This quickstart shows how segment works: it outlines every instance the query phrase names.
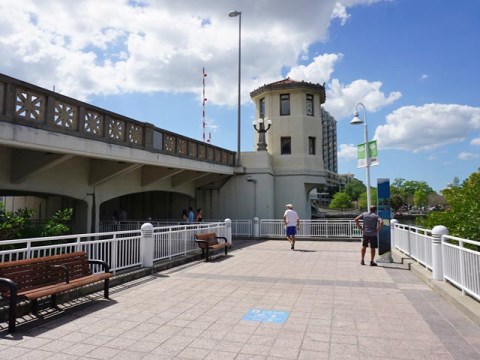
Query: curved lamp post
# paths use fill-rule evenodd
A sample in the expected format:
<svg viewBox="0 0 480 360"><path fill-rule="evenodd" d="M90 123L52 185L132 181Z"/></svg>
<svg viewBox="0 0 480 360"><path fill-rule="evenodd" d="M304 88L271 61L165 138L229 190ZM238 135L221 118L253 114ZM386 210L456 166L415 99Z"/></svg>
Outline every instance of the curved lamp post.
<svg viewBox="0 0 480 360"><path fill-rule="evenodd" d="M361 103L357 103L355 108L354 117L349 124L356 125L364 124L365 150L366 166L366 171L367 193L367 211L369 211L371 204L371 200L370 177L370 161L368 141L368 128L367 121L366 110L365 106ZM359 116L359 114L357 110L358 106L362 106L364 113L364 120L362 121Z"/></svg>
<svg viewBox="0 0 480 360"><path fill-rule="evenodd" d="M266 139L265 136L266 132L270 129L272 122L269 118L266 122L268 127L265 127L265 121L263 117L256 120L255 119L252 123L254 128L257 132L259 135L259 140L257 144L257 151L266 151L267 149Z"/></svg>
<svg viewBox="0 0 480 360"><path fill-rule="evenodd" d="M237 121L237 157L236 166L240 166L241 164L240 158L241 156L240 142L241 138L241 126L240 122L241 114L241 16L242 12L234 10L228 13L228 17L239 17L239 39L238 62L238 98Z"/></svg>

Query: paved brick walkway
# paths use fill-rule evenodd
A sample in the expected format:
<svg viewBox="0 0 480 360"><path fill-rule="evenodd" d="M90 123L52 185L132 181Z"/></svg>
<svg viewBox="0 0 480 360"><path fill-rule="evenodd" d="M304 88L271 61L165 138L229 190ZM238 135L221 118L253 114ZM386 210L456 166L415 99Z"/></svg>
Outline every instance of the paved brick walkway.
<svg viewBox="0 0 480 360"><path fill-rule="evenodd" d="M219 258L211 263L195 262L113 288L110 301L99 299L66 304L63 314L45 313L45 319L28 322L19 326L15 336L0 333L0 359L216 359L480 359L480 328L433 291L399 263L376 267L359 265L359 242L299 242L293 252L286 241L264 241L235 250L231 256ZM289 313L285 323L256 321L261 319L243 319L251 309ZM264 320L276 320L266 311Z"/></svg>

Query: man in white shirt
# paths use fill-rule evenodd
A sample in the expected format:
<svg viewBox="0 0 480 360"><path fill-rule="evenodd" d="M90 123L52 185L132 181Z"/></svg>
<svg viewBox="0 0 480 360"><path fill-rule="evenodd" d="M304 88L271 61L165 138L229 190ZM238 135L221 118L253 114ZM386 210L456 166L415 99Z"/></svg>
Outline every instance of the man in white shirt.
<svg viewBox="0 0 480 360"><path fill-rule="evenodd" d="M294 250L295 242L295 237L296 233L299 228L299 218L297 212L293 210L293 206L292 204L288 204L286 205L287 209L284 214L283 218L286 228L286 233L287 239L290 243L291 245L291 249Z"/></svg>

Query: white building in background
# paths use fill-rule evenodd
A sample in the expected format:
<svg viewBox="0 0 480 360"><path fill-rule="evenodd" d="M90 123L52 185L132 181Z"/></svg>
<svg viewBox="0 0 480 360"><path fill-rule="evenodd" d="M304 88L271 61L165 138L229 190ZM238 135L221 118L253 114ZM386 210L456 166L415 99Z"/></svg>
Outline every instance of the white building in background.
<svg viewBox="0 0 480 360"><path fill-rule="evenodd" d="M304 82L299 82L288 78L280 81L265 85L251 92L251 97L256 106L256 117L263 120L263 125L257 122L256 129L252 128L258 150L251 152L242 152L242 166L237 168L236 175L215 194L198 194L197 201L214 210L212 215L218 218L227 217L243 219L257 217L261 219L277 219L282 217L287 203L293 203L301 218L310 219L312 215L311 206L311 193L323 193L344 183L344 177L338 175L336 120L321 106L325 101L325 90L323 85Z"/></svg>

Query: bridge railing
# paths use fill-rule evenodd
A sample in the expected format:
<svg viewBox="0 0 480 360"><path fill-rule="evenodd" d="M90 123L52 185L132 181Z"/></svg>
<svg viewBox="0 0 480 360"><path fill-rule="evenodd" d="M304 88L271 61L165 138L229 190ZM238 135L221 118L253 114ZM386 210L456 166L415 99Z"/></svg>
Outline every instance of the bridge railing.
<svg viewBox="0 0 480 360"><path fill-rule="evenodd" d="M473 245L472 248L480 249L480 242L447 235L442 235L442 252L443 274L445 279L460 288L464 294L466 293L480 301L480 252L469 248L468 245Z"/></svg>
<svg viewBox="0 0 480 360"><path fill-rule="evenodd" d="M356 226L354 221L350 219L336 219L334 220L320 219L318 220L301 220L299 230L297 234L297 238L335 238L339 239L352 238L361 238L361 232ZM279 219L262 219L260 222L259 236L263 238L277 238L285 236L285 232L283 220ZM108 221L100 223L100 230L105 231L116 230L120 231L131 230L138 230L145 221ZM254 220L240 219L238 220L231 220L232 232L232 236L239 237L253 237L253 228ZM189 225L179 221L173 220L154 220L149 222L155 227L164 226L182 226ZM213 219L206 219L202 224L220 221Z"/></svg>
<svg viewBox="0 0 480 360"><path fill-rule="evenodd" d="M418 227L401 224L397 224L394 226L395 236L394 234L395 247L421 264L430 270L432 270L432 234L431 230Z"/></svg>
<svg viewBox="0 0 480 360"><path fill-rule="evenodd" d="M102 221L100 224L100 231L103 232L119 231L132 230L139 230L144 223L147 222L151 223L155 227L163 227L192 225L197 226L200 224L207 226L206 224L222 222L222 220L216 219L206 219L201 223L196 223L190 224L183 221L165 219L167 220L149 220L113 221ZM242 236L251 237L253 233L253 221L248 219L244 220L241 219L237 220L231 220L232 232L232 236Z"/></svg>
<svg viewBox="0 0 480 360"><path fill-rule="evenodd" d="M107 262L114 273L120 270L142 266L145 254L142 254L142 241L145 241L141 229L120 231L50 237L35 238L12 240L0 240L0 262L6 262L69 253L77 251L85 251L90 259L99 259ZM228 236L226 222L157 227L153 227L154 250L153 261L156 261L190 253L198 250L198 246L195 242L194 233L215 232L221 236ZM102 271L99 267L94 271Z"/></svg>
<svg viewBox="0 0 480 360"><path fill-rule="evenodd" d="M318 220L300 220L300 226L297 232L296 238L309 238L313 239L317 238L330 239L361 238L361 232L358 228L353 220L347 219L341 219L333 220L322 219ZM276 238L285 236L285 229L283 220L277 219L262 219L260 222L260 237L265 238Z"/></svg>
<svg viewBox="0 0 480 360"><path fill-rule="evenodd" d="M0 121L8 122L87 139L100 141L154 152L229 166L235 166L235 152L224 149L205 142L186 137L154 126L152 124L135 120L34 85L0 74Z"/></svg>
<svg viewBox="0 0 480 360"><path fill-rule="evenodd" d="M431 230L421 228L397 223L392 223L392 247L396 248L430 270L434 273L433 269L437 269L439 278L447 281L460 289L462 293L467 294L480 301L480 242L442 234L439 243L441 255L439 264L434 263L434 244L435 237Z"/></svg>

